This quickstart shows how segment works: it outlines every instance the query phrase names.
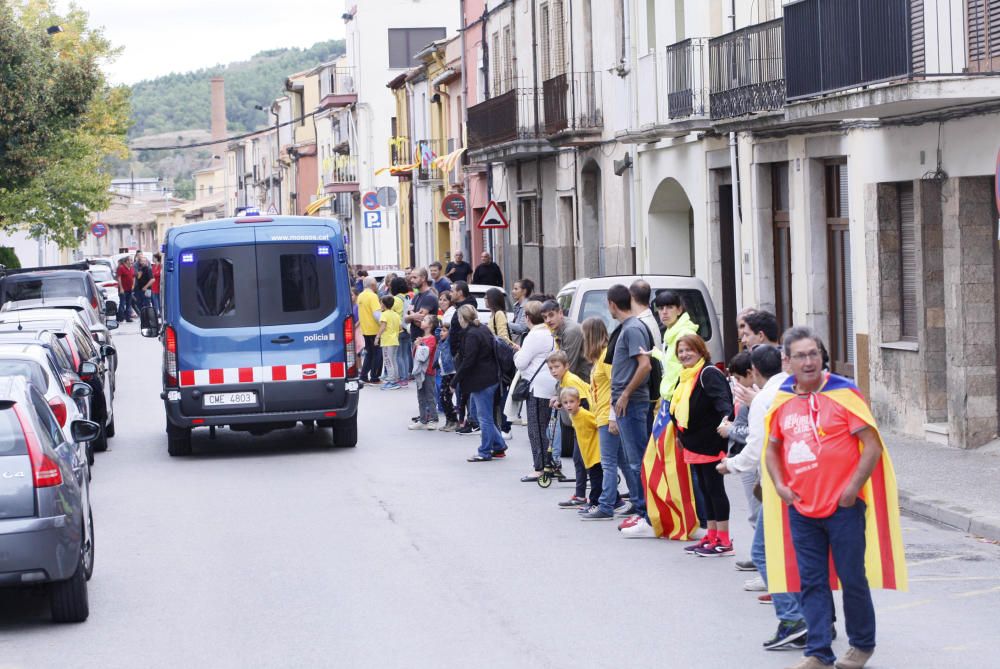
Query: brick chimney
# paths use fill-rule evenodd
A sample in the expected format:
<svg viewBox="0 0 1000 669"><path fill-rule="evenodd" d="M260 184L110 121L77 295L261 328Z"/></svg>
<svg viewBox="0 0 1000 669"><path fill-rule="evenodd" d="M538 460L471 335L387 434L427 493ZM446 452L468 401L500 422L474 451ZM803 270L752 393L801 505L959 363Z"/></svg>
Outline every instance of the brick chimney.
<svg viewBox="0 0 1000 669"><path fill-rule="evenodd" d="M211 139L221 141L225 139L227 135L227 125L225 103L225 91L224 78L220 77L215 77L211 79ZM226 148L220 145L216 145L212 148L219 156Z"/></svg>

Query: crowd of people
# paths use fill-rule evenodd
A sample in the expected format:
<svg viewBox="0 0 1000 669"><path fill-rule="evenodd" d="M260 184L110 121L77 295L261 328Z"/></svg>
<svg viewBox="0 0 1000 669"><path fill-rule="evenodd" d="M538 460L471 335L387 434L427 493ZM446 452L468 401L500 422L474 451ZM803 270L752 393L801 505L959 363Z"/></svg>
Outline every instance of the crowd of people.
<svg viewBox="0 0 1000 669"><path fill-rule="evenodd" d="M479 449L467 459L474 464L505 459L513 423L526 425L533 469L519 478L528 484L547 476L576 484L572 496L557 505L576 510L583 521L616 521L621 537L689 539L684 551L696 557L730 557L737 553L730 530L731 508L724 477L738 476L754 533L747 559L734 560L737 570L758 572L743 586L774 607L776 633L761 643L765 650L802 649L805 655L794 669L860 669L875 650L875 620L870 587L904 588L906 579L892 470L870 411L851 380L832 374L823 341L808 327L792 327L781 336L774 314L748 308L737 317L741 350L727 365L716 363L678 293L665 289L654 296L647 281L612 286L607 293L608 310L616 325L610 332L600 317L572 323L551 295L536 294L532 280L524 278L513 284L514 311L508 318L501 290L487 292L488 318L481 315L464 282L471 268L446 266L435 263L379 285L366 277L357 300L365 347L362 380L389 389L416 383L419 410L408 429L479 434ZM842 588L849 649L838 660L831 646L836 633L831 581ZM572 457L574 475L563 475L562 456Z"/></svg>
<svg viewBox="0 0 1000 669"><path fill-rule="evenodd" d="M153 306L157 314L161 314L159 282L162 268L162 258L159 252L153 253L152 262L139 250L132 256L127 255L120 258L114 272L119 300L116 321L132 322L144 306Z"/></svg>

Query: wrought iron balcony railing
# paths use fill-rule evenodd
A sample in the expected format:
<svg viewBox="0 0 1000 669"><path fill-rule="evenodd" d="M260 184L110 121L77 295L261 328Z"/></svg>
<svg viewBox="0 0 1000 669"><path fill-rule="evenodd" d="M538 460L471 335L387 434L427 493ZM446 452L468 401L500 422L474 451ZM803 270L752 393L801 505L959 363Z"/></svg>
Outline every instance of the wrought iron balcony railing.
<svg viewBox="0 0 1000 669"><path fill-rule="evenodd" d="M785 102L784 49L782 29L783 21L779 19L742 28L710 40L710 108L712 120L737 117L757 112L781 109Z"/></svg>
<svg viewBox="0 0 1000 669"><path fill-rule="evenodd" d="M543 82L544 118L544 128L546 135L550 136L565 131L576 131L599 130L603 125L600 72L578 72L558 75Z"/></svg>
<svg viewBox="0 0 1000 669"><path fill-rule="evenodd" d="M534 89L515 88L468 108L468 138L470 150L480 150L521 139L531 139L537 137L534 120L535 116L534 107L536 103Z"/></svg>
<svg viewBox="0 0 1000 669"><path fill-rule="evenodd" d="M678 119L693 116L702 116L707 113L709 104L708 84L709 58L709 40L705 38L691 38L666 47L666 63L665 72L669 119Z"/></svg>

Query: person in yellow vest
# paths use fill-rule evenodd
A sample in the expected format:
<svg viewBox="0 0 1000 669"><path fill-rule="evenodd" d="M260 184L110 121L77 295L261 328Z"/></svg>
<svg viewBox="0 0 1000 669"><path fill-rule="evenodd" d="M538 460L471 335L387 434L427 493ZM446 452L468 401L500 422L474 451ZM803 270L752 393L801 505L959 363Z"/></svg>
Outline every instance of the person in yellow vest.
<svg viewBox="0 0 1000 669"><path fill-rule="evenodd" d="M376 341L380 326L377 314L380 310L380 301L377 291L377 281L372 277L366 277L364 281L364 288L357 298L360 328L364 341L364 351L365 355L360 376L362 382L378 384L382 371L382 360L381 351Z"/></svg>
<svg viewBox="0 0 1000 669"><path fill-rule="evenodd" d="M549 370L557 385L556 394L550 401L550 407L557 411L562 409L559 393L566 388L575 388L581 396L581 402L586 402L585 406L588 410L592 401L589 383L570 370L570 358L565 350L557 350L548 355L546 360ZM559 503L560 508L575 508L588 510L591 506L596 505L602 487L600 477L596 486L591 485L591 499L586 498L586 486L589 473L580 452L579 444L574 450L573 455L577 471L575 493L569 500ZM558 444L553 444L552 461L558 461L558 454L554 451ZM559 429L558 416L556 429Z"/></svg>

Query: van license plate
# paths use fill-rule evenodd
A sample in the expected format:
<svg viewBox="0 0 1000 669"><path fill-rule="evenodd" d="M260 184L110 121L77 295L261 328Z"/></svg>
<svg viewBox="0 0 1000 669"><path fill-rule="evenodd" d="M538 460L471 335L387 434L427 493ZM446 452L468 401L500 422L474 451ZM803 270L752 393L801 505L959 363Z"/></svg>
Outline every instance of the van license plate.
<svg viewBox="0 0 1000 669"><path fill-rule="evenodd" d="M208 393L203 396L203 407L209 407L244 405L257 405L256 392L248 391L242 392L218 393Z"/></svg>

